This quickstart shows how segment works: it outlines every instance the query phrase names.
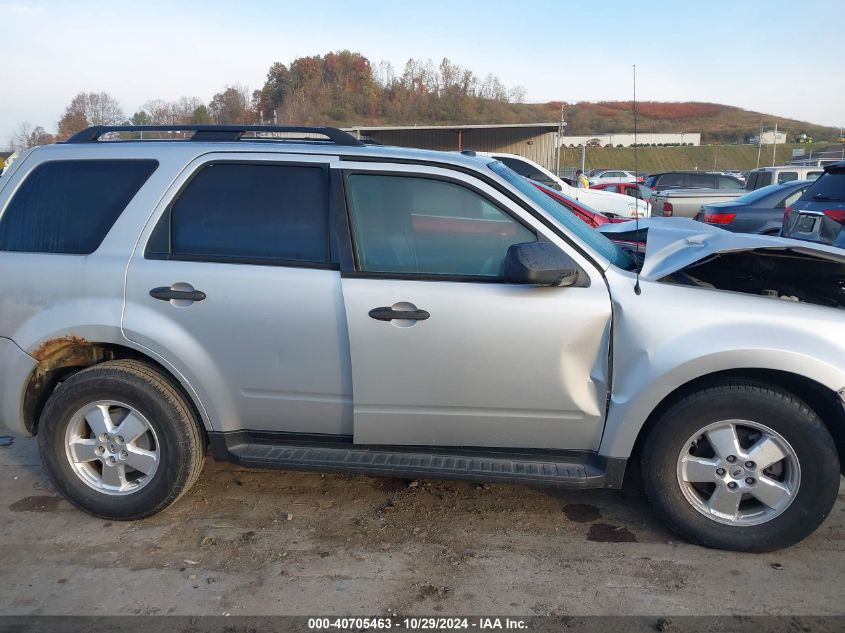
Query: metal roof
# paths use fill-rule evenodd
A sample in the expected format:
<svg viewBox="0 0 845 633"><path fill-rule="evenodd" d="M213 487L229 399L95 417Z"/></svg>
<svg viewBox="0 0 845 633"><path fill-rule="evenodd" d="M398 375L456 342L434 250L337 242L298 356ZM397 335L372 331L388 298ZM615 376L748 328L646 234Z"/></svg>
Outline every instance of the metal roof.
<svg viewBox="0 0 845 633"><path fill-rule="evenodd" d="M396 131L411 131L415 130L426 131L439 131L478 129L478 130L491 129L524 128L540 128L555 131L559 128L559 123L555 122L541 122L537 123L499 124L445 125L447 126L434 126L430 125L422 126L358 126L342 129L347 132Z"/></svg>

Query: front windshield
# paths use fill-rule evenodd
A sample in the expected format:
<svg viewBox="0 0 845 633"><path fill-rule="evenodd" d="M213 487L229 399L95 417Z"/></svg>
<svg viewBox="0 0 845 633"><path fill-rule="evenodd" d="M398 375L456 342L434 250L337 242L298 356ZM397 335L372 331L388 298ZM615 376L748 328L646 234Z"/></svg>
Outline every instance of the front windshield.
<svg viewBox="0 0 845 633"><path fill-rule="evenodd" d="M635 265L634 259L630 254L581 220L565 207L544 194L527 180L497 160L489 164L489 168L504 179L510 184L553 217L568 230L616 266L631 271Z"/></svg>

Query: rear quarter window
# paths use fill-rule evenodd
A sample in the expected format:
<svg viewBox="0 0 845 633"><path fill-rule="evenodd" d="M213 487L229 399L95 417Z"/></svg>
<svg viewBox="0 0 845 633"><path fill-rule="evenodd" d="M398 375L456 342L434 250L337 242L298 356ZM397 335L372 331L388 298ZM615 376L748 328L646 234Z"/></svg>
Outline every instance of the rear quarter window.
<svg viewBox="0 0 845 633"><path fill-rule="evenodd" d="M31 252L88 255L96 250L127 205L157 167L157 160L74 160L45 162L36 167L24 180L0 217L0 251Z"/></svg>

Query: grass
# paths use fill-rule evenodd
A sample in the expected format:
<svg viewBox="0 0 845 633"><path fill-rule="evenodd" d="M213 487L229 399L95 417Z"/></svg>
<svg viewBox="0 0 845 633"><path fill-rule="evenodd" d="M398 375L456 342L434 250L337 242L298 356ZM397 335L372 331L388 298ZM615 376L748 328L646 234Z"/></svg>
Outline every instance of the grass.
<svg viewBox="0 0 845 633"><path fill-rule="evenodd" d="M655 147L637 148L636 167L641 172L656 172L674 170L749 170L758 166L758 147L754 145L704 145L692 147ZM586 170L596 168L611 168L635 170L635 148L586 148ZM798 144L777 145L775 165L784 164L792 158L792 149L803 148L808 154L814 146ZM561 169L580 167L580 148L561 148ZM772 166L772 146L763 145L761 150L759 166Z"/></svg>

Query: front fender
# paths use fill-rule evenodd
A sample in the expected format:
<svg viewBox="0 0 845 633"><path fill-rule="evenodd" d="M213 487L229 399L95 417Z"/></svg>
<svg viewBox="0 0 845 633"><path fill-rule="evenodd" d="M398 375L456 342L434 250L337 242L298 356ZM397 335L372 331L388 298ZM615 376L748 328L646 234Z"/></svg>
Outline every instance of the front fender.
<svg viewBox="0 0 845 633"><path fill-rule="evenodd" d="M738 293L642 281L642 294L637 296L623 285L609 279L612 292L616 289L614 320L613 386L607 420L599 451L603 456L628 458L639 433L649 416L665 398L684 385L699 378L722 371L742 369L761 369L783 371L808 378L836 392L845 386L845 345L836 337L845 320L842 310Z"/></svg>

